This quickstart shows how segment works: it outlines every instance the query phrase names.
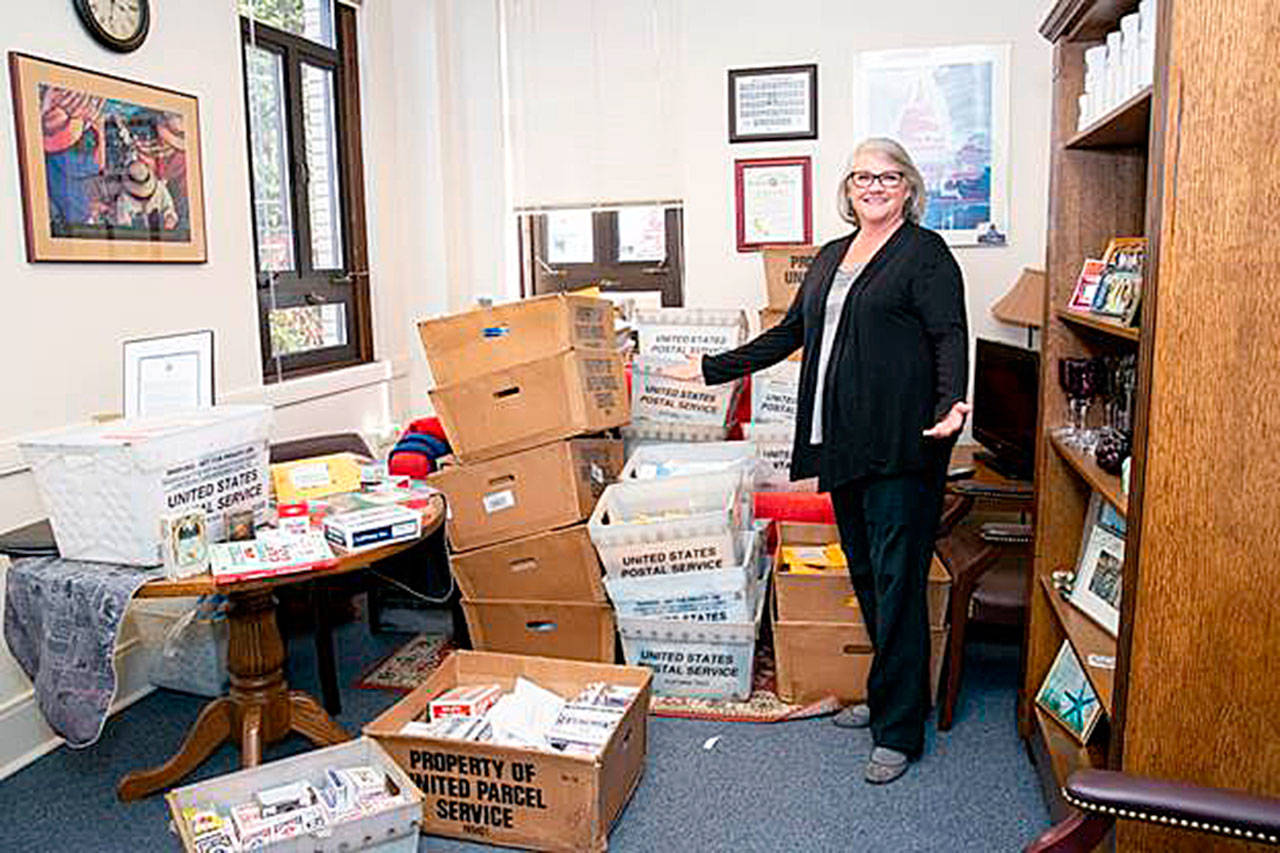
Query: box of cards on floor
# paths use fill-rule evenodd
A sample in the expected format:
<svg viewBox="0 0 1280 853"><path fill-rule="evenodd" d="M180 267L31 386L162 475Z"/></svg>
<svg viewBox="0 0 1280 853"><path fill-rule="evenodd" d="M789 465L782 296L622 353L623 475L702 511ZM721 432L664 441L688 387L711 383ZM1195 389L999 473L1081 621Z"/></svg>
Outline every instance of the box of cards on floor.
<svg viewBox="0 0 1280 853"><path fill-rule="evenodd" d="M612 352L614 348L613 306L608 300L565 294L552 294L428 320L418 323L419 333L436 385L447 385L557 354L564 350Z"/></svg>
<svg viewBox="0 0 1280 853"><path fill-rule="evenodd" d="M373 738L363 737L343 744L312 751L178 788L165 795L172 821L187 853L204 853L261 850L273 853L300 853L374 850L387 853L417 851L424 798L406 773Z"/></svg>
<svg viewBox="0 0 1280 853"><path fill-rule="evenodd" d="M630 419L630 403L626 395L626 381L621 358L614 352L567 350L558 354L490 372L430 390L430 397L444 427L454 453L464 462L487 460L579 434L598 432L624 424Z"/></svg>
<svg viewBox="0 0 1280 853"><path fill-rule="evenodd" d="M465 600L488 599L515 599L533 601L555 601L606 602L606 595L601 580L601 565L584 524L577 524L474 550L452 554L451 561L453 573Z"/></svg>
<svg viewBox="0 0 1280 853"><path fill-rule="evenodd" d="M744 518L740 474L731 470L690 477L673 477L660 480L618 482L606 488L589 520L588 529L608 575L619 578L718 569L740 564L743 558L737 532L750 526L750 518Z"/></svg>
<svg viewBox="0 0 1280 853"><path fill-rule="evenodd" d="M644 668L466 651L453 653L422 685L364 728L365 733L377 739L423 791L422 832L478 842L556 851L601 851L607 848L607 835L639 782L645 764L651 672ZM509 713L469 736L488 740L464 740L424 731L419 724L431 700L455 686L498 684L505 695L490 711L491 716L520 686L536 696L536 709L523 720ZM569 700L601 687L628 698L621 714L593 749L559 750L546 735ZM557 712L548 727L547 702Z"/></svg>
<svg viewBox="0 0 1280 853"><path fill-rule="evenodd" d="M611 662L615 660L615 626L613 609L604 603L500 600L463 600L462 604L472 645L478 650L590 661Z"/></svg>
<svg viewBox="0 0 1280 853"><path fill-rule="evenodd" d="M223 540L228 513L250 513L261 522L268 503L267 441L272 410L266 405L233 405L159 417L124 420L60 430L21 441L18 448L31 469L62 558L139 565L161 565L161 517L187 511L203 513L209 542Z"/></svg>
<svg viewBox="0 0 1280 853"><path fill-rule="evenodd" d="M576 523L588 517L607 485L614 481L622 467L622 445L616 439L575 439L556 442L491 460L448 467L428 478L428 482L446 494L449 507L447 527L450 544L461 552Z"/></svg>
<svg viewBox="0 0 1280 853"><path fill-rule="evenodd" d="M781 522L778 527L777 546L775 552L775 592L778 617L783 621L862 623L862 619L839 539L838 529L833 525ZM935 555L931 562L926 588L930 626L941 627L946 623L951 577Z"/></svg>

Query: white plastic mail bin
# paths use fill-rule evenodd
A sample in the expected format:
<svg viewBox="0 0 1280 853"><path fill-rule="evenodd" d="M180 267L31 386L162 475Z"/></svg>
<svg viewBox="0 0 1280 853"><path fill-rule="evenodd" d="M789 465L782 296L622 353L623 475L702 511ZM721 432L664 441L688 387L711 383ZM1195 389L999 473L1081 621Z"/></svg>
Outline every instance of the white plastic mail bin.
<svg viewBox="0 0 1280 853"><path fill-rule="evenodd" d="M702 443L723 441L726 437L728 429L724 424L699 424L649 420L633 417L631 423L620 428L624 444L624 454L627 459L638 449L656 443Z"/></svg>
<svg viewBox="0 0 1280 853"><path fill-rule="evenodd" d="M588 531L608 575L618 578L706 571L739 565L743 559L738 534L744 526L739 474L733 470L694 477L674 477L661 480L619 482L607 486L588 522Z"/></svg>
<svg viewBox="0 0 1280 853"><path fill-rule="evenodd" d="M633 417L649 420L670 421L725 427L734 410L741 383L737 381L708 386L700 380L686 380L670 378L662 372L664 367L680 364L675 360L638 355L632 362L631 412Z"/></svg>
<svg viewBox="0 0 1280 853"><path fill-rule="evenodd" d="M790 472L795 428L793 424L761 423L743 424L744 434L755 450L756 457L762 465L756 481L756 488L760 491L817 491L817 479L813 478L797 481L790 480Z"/></svg>
<svg viewBox="0 0 1280 853"><path fill-rule="evenodd" d="M753 619L745 622L727 623L676 622L657 618L618 618L617 623L627 664L650 667L654 672L652 685L653 695L744 700L750 697L754 668L754 652L766 596L762 584L757 591Z"/></svg>
<svg viewBox="0 0 1280 853"><path fill-rule="evenodd" d="M177 829L186 853L197 853L205 849L192 836L182 813L185 808L216 809L225 816L232 806L252 801L256 791L300 781L320 785L328 768L371 766L389 776L402 798L401 804L307 834L274 841L264 848L265 853L354 853L358 851L377 851L381 853L411 853L418 849L423 797L405 772L373 738L361 737L342 744L315 750L175 789L165 795L173 826Z"/></svg>
<svg viewBox="0 0 1280 853"><path fill-rule="evenodd" d="M800 362L784 361L756 373L752 376L751 399L751 419L753 423L765 423L794 425L797 411Z"/></svg>
<svg viewBox="0 0 1280 853"><path fill-rule="evenodd" d="M741 478L740 487L743 502L742 515L745 525L753 521L753 495L759 477L769 474L769 468L756 458L754 445L747 441L723 441L698 444L664 443L647 445L637 449L629 457L619 476L619 481L652 480L676 476L686 477L725 471L736 471Z"/></svg>
<svg viewBox="0 0 1280 853"><path fill-rule="evenodd" d="M167 512L205 509L209 542L224 540L227 512L251 510L260 522L269 503L268 442L272 410L266 405L230 405L162 417L133 419L76 427L21 441L20 452L31 469L50 520L61 557L72 559L139 565L160 565L160 517Z"/></svg>
<svg viewBox="0 0 1280 853"><path fill-rule="evenodd" d="M745 311L738 309L659 308L655 309L636 309L632 323L637 328L639 356L649 356L681 361L687 356L718 353L736 347L745 342L748 331L748 323Z"/></svg>
<svg viewBox="0 0 1280 853"><path fill-rule="evenodd" d="M745 557L740 565L722 569L684 574L626 578L606 577L604 581L618 617L652 617L675 621L689 621L709 623L745 622L751 620L758 587L759 548L760 534L752 530L741 534L741 547Z"/></svg>

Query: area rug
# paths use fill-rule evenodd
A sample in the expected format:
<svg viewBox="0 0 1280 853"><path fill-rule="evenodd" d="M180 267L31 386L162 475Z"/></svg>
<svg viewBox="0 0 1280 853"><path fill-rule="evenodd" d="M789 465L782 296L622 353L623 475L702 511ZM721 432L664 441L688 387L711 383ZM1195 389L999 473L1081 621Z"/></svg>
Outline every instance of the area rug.
<svg viewBox="0 0 1280 853"><path fill-rule="evenodd" d="M776 667L773 650L770 644L761 642L756 649L752 694L746 701L704 699L652 696L650 704L650 714L656 716L736 722L779 722L813 717L833 713L842 706L833 696L806 704L789 704L780 699L776 691Z"/></svg>
<svg viewBox="0 0 1280 853"><path fill-rule="evenodd" d="M443 634L419 634L368 669L354 685L359 688L389 690L401 692L408 692L416 688L432 673L454 648L450 638Z"/></svg>

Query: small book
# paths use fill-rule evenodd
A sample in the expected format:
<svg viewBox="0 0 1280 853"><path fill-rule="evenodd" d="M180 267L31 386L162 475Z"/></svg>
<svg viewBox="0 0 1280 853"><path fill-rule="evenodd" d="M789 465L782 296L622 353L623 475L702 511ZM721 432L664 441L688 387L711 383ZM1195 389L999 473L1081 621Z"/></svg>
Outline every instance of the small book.
<svg viewBox="0 0 1280 853"><path fill-rule="evenodd" d="M265 530L254 539L210 544L210 567L215 583L224 583L330 567L338 562L322 533L312 531L300 536Z"/></svg>
<svg viewBox="0 0 1280 853"><path fill-rule="evenodd" d="M1084 261L1071 297L1068 303L1068 307L1075 310L1092 311L1093 300L1096 294L1100 279L1105 269L1104 260L1091 258Z"/></svg>

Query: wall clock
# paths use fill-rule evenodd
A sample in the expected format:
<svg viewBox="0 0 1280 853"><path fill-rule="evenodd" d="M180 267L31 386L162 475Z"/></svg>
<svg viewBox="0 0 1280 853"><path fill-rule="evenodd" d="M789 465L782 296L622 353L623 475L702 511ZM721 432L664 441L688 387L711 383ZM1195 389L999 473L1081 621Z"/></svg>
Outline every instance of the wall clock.
<svg viewBox="0 0 1280 853"><path fill-rule="evenodd" d="M149 0L73 0L74 7L85 27L96 41L117 52L129 52L138 48L147 36L150 20Z"/></svg>

